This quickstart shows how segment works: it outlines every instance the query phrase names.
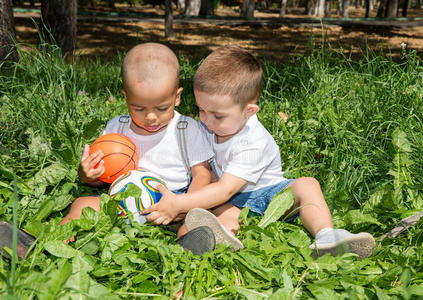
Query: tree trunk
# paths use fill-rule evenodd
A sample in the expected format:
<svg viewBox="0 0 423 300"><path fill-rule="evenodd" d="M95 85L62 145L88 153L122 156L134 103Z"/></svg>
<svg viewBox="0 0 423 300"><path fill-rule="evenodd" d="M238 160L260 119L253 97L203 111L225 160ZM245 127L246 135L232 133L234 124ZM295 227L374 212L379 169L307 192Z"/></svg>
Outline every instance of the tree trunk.
<svg viewBox="0 0 423 300"><path fill-rule="evenodd" d="M398 5L398 0L388 0L388 4L386 10L386 17L391 18L397 17Z"/></svg>
<svg viewBox="0 0 423 300"><path fill-rule="evenodd" d="M365 14L365 18L369 18L370 10L371 0L365 0L365 7L366 9Z"/></svg>
<svg viewBox="0 0 423 300"><path fill-rule="evenodd" d="M165 0L165 38L171 37L173 34L173 15L172 4L171 0Z"/></svg>
<svg viewBox="0 0 423 300"><path fill-rule="evenodd" d="M241 12L241 16L244 17L248 18L252 18L254 17L254 13L255 5L254 0L244 0L242 4Z"/></svg>
<svg viewBox="0 0 423 300"><path fill-rule="evenodd" d="M269 1L267 0L259 0L256 7L258 10L265 9L269 8Z"/></svg>
<svg viewBox="0 0 423 300"><path fill-rule="evenodd" d="M214 0L201 0L201 5L199 14L202 16L209 16L214 15Z"/></svg>
<svg viewBox="0 0 423 300"><path fill-rule="evenodd" d="M408 3L410 2L407 0L403 0L402 15L403 17L407 17Z"/></svg>
<svg viewBox="0 0 423 300"><path fill-rule="evenodd" d="M186 8L186 1L184 0L178 0L177 3L179 12L183 14L185 14Z"/></svg>
<svg viewBox="0 0 423 300"><path fill-rule="evenodd" d="M12 61L17 61L18 57L16 49L14 46L15 32L13 13L12 2L11 0L0 0L0 53L0 63L5 61L7 66Z"/></svg>
<svg viewBox="0 0 423 300"><path fill-rule="evenodd" d="M41 4L42 22L41 26L44 40L49 43L56 42L61 49L63 53L70 53L75 49L76 45L77 19L77 0L63 0L59 1L55 0L42 0Z"/></svg>
<svg viewBox="0 0 423 300"><path fill-rule="evenodd" d="M332 0L326 0L325 4L325 8L324 15L327 19L328 18L331 16L331 12Z"/></svg>
<svg viewBox="0 0 423 300"><path fill-rule="evenodd" d="M186 9L186 13L185 14L189 16L198 16L201 6L201 0L187 0L186 6L187 5Z"/></svg>
<svg viewBox="0 0 423 300"><path fill-rule="evenodd" d="M381 18L385 16L386 13L387 3L388 0L380 0L380 2L377 13L377 17Z"/></svg>
<svg viewBox="0 0 423 300"><path fill-rule="evenodd" d="M281 0L280 15L280 17L284 17L286 13L286 10L287 0Z"/></svg>
<svg viewBox="0 0 423 300"><path fill-rule="evenodd" d="M318 17L324 17L325 9L325 0L317 0L316 2L314 15Z"/></svg>
<svg viewBox="0 0 423 300"><path fill-rule="evenodd" d="M350 0L345 0L343 1L342 16L344 18L348 18L349 16L349 6Z"/></svg>
<svg viewBox="0 0 423 300"><path fill-rule="evenodd" d="M312 15L312 13L313 1L311 0L306 0L305 13L307 15Z"/></svg>
<svg viewBox="0 0 423 300"><path fill-rule="evenodd" d="M108 0L108 4L109 8L113 8L111 9L115 8L115 0Z"/></svg>
<svg viewBox="0 0 423 300"><path fill-rule="evenodd" d="M421 9L421 0L416 0L412 5L413 9Z"/></svg>
<svg viewBox="0 0 423 300"><path fill-rule="evenodd" d="M335 13L339 16L342 16L343 12L343 0L338 0L337 5L337 12Z"/></svg>

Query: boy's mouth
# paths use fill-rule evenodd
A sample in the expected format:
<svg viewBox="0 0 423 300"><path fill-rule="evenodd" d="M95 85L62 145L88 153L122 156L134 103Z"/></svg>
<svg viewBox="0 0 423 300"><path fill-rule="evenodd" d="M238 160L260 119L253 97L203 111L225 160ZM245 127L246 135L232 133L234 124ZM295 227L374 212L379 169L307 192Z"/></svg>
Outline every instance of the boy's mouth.
<svg viewBox="0 0 423 300"><path fill-rule="evenodd" d="M162 127L159 125L144 125L144 127L143 125L144 129L150 132L154 132L160 129Z"/></svg>

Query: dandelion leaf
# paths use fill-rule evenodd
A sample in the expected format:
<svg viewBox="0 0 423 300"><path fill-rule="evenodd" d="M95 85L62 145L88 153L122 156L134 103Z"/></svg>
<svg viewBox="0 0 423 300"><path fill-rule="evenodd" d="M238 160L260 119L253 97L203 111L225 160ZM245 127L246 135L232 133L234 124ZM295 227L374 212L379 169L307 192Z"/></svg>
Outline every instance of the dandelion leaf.
<svg viewBox="0 0 423 300"><path fill-rule="evenodd" d="M261 228L266 228L270 224L274 222L284 215L287 210L293 205L294 201L294 195L290 187L279 193L273 198L265 212L263 217L261 221L259 222L258 226Z"/></svg>
<svg viewBox="0 0 423 300"><path fill-rule="evenodd" d="M67 258L71 258L75 257L78 253L78 250L75 249L70 246L63 243L64 242L59 240L55 240L53 241L49 241L44 244L44 248L51 254L57 257Z"/></svg>

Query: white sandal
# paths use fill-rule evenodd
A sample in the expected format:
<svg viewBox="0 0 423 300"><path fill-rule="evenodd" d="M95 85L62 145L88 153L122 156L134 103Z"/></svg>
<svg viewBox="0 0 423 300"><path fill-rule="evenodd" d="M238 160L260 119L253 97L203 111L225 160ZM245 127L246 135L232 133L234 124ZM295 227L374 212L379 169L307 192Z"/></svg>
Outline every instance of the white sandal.
<svg viewBox="0 0 423 300"><path fill-rule="evenodd" d="M201 226L207 226L211 228L215 237L216 243L217 244L221 243L225 244L229 244L236 250L244 248L242 242L238 239L229 231L222 225L215 215L208 211L204 209L200 208L195 208L190 210L187 214L185 218L185 225L188 231L189 231Z"/></svg>
<svg viewBox="0 0 423 300"><path fill-rule="evenodd" d="M309 247L312 249L314 257L318 257L328 253L332 254L334 256L339 255L345 253L354 253L358 255L360 260L361 259L368 257L372 254L373 249L375 245L375 241L372 235L366 232L360 232L362 233L354 234L350 233L344 238L332 243L322 243L318 244L314 243Z"/></svg>

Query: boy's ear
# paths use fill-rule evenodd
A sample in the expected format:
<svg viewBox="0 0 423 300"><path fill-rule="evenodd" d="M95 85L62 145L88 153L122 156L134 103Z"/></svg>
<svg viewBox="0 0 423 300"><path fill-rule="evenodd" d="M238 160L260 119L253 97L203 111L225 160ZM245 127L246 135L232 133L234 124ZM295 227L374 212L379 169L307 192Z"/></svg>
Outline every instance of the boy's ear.
<svg viewBox="0 0 423 300"><path fill-rule="evenodd" d="M121 89L120 91L124 96L126 100L126 91L123 89Z"/></svg>
<svg viewBox="0 0 423 300"><path fill-rule="evenodd" d="M183 89L182 87L178 89L176 93L175 106L179 106L181 98L181 94L182 94Z"/></svg>
<svg viewBox="0 0 423 300"><path fill-rule="evenodd" d="M259 106L253 103L249 103L248 105L247 103L245 110L246 108L247 116L249 117L253 116L255 114L260 110Z"/></svg>

